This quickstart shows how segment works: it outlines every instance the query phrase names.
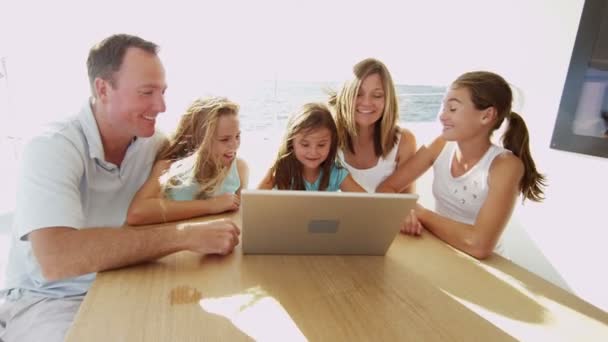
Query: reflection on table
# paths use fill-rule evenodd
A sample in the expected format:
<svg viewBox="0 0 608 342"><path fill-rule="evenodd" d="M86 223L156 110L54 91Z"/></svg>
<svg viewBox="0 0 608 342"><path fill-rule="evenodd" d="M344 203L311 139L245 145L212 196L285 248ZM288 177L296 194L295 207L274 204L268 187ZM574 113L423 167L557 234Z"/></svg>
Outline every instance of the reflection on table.
<svg viewBox="0 0 608 342"><path fill-rule="evenodd" d="M100 273L87 296L68 335L67 341L162 341L266 340L294 341L303 340L335 340L420 341L453 340L505 341L528 340L552 341L569 340L585 341L598 340L608 341L608 314L561 289L498 256L480 262L449 247L427 232L420 238L398 235L385 256L316 256L242 255L240 246L229 256L201 256L188 252L177 253L146 264Z"/></svg>

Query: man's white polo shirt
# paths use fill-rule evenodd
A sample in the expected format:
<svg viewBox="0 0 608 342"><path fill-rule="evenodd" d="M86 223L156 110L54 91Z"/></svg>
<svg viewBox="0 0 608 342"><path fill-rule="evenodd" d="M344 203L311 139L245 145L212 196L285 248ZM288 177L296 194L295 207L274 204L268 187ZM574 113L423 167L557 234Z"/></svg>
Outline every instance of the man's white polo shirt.
<svg viewBox="0 0 608 342"><path fill-rule="evenodd" d="M120 167L105 161L103 148L97 124L88 101L78 115L70 119L50 125L28 141L23 152L18 179L16 209L14 218L12 243L9 259L6 288L2 292L13 289L8 297L15 297L23 290L50 297L62 297L86 293L96 274L90 274L55 282L48 282L42 276L40 268L33 254L28 237L29 233L40 228L61 226L82 229L93 227L117 227L124 224L128 207L134 195L148 177L158 149L164 139L163 135L157 132L151 138L137 138L130 144Z"/></svg>

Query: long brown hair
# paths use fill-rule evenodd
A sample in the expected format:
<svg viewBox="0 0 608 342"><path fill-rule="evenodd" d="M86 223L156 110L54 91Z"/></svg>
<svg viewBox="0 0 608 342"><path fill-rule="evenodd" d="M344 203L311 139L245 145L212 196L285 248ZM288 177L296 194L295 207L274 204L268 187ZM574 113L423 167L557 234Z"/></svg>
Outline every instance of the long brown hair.
<svg viewBox="0 0 608 342"><path fill-rule="evenodd" d="M508 119L508 127L501 139L503 146L522 160L525 170L520 185L520 190L525 198L538 202L544 200L544 194L543 190L546 186L546 177L538 172L529 150L529 135L527 127L522 117L511 110L513 97L511 87L502 77L494 73L485 71L463 73L452 85L453 88L465 87L470 91L472 102L479 111L493 106L497 112L497 119L492 132L500 127L505 119Z"/></svg>
<svg viewBox="0 0 608 342"><path fill-rule="evenodd" d="M319 186L319 190L326 190L329 184L331 169L335 162L338 145L338 139L336 126L333 118L329 110L324 104L318 103L307 103L296 113L290 118L284 138L279 148L277 157L271 169L277 189L306 190L302 172L302 165L296 158L293 145L295 136L301 133L306 134L321 128L328 128L331 134L331 141L330 150L327 157L320 165L322 171Z"/></svg>
<svg viewBox="0 0 608 342"><path fill-rule="evenodd" d="M371 58L367 58L357 63L353 68L354 78L343 85L339 92L330 92L329 104L334 109L339 140L340 148L355 153L353 145L353 138L357 136L358 132L355 120L356 110L355 106L356 100L361 84L365 78L373 74L378 74L382 81L385 98L385 103L381 119L376 122L374 128L374 136L373 138L375 155L385 157L392 149L397 142L399 132L397 127L399 110L395 87L391 75L386 67L381 61Z"/></svg>
<svg viewBox="0 0 608 342"><path fill-rule="evenodd" d="M216 132L219 118L226 115L238 115L239 105L223 97L210 97L195 100L181 118L176 129L167 142L157 155L157 160L170 160L174 162L167 173L163 178L165 189L181 184L182 180L178 173L187 165L191 165L194 178L200 186L198 197L206 197L212 194L226 176L228 169L212 156L211 149Z"/></svg>

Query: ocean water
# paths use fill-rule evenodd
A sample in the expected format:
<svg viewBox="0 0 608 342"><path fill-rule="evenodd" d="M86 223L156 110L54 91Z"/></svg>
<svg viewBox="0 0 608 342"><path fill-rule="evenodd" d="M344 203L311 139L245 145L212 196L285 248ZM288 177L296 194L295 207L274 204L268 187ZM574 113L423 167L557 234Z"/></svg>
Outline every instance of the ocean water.
<svg viewBox="0 0 608 342"><path fill-rule="evenodd" d="M328 90L337 90L339 85L335 83L311 82L277 81L265 81L246 85L247 91L241 91L238 96L232 96L240 105L241 126L244 131L257 132L269 129L283 129L289 116L298 110L300 106L308 102L325 102L328 97ZM427 122L435 120L446 88L440 86L418 85L404 85L398 84L396 88L399 104L399 122Z"/></svg>

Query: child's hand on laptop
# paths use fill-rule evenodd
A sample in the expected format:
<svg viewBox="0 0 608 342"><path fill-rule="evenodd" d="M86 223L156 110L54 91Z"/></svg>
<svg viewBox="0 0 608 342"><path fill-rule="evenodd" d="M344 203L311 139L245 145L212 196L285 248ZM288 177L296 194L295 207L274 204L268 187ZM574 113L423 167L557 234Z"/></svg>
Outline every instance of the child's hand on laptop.
<svg viewBox="0 0 608 342"><path fill-rule="evenodd" d="M416 215L415 209L411 209L409 214L408 215L404 220L402 224L401 231L401 232L405 234L418 236L421 234L422 230L422 225L418 219Z"/></svg>
<svg viewBox="0 0 608 342"><path fill-rule="evenodd" d="M240 205L240 195L236 194L227 193L221 195L215 196L209 199L210 205L210 214L217 214L228 211L234 211L238 209Z"/></svg>

